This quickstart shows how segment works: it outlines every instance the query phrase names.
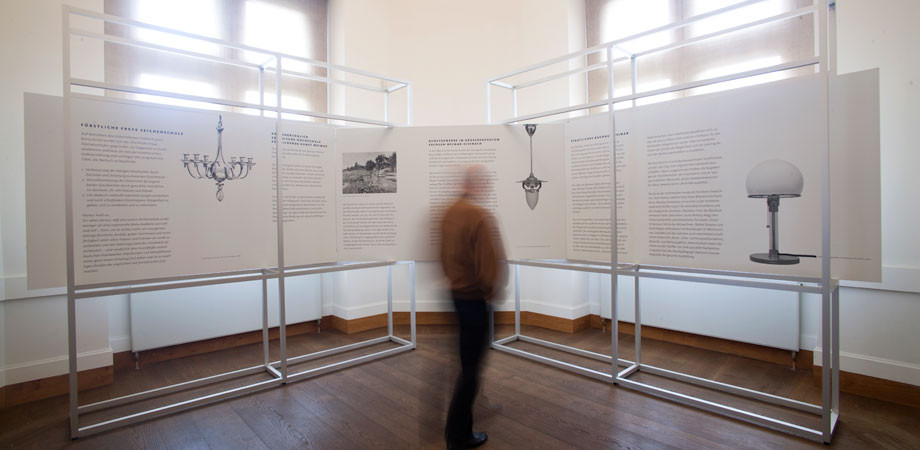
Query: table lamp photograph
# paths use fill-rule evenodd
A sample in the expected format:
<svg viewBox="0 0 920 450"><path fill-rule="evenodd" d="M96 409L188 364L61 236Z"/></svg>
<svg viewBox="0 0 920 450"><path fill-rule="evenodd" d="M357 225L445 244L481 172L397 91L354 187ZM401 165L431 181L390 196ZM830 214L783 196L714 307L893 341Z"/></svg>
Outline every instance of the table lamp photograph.
<svg viewBox="0 0 920 450"><path fill-rule="evenodd" d="M747 193L749 198L765 198L767 202L768 216L767 227L770 231L769 236L769 251L765 253L755 253L750 255L750 261L764 264L785 265L791 265L800 263L800 257L815 257L811 255L803 255L782 253L778 250L779 246L778 213L781 198L796 198L802 195L804 184L804 179L800 170L793 164L787 161L779 159L770 159L757 164L749 173L746 180Z"/></svg>

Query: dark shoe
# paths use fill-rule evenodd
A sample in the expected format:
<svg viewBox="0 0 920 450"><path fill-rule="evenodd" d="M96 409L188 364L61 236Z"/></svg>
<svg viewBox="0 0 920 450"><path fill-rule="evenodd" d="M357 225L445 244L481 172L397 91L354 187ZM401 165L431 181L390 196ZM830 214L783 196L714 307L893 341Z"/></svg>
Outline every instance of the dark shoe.
<svg viewBox="0 0 920 450"><path fill-rule="evenodd" d="M468 449L478 447L482 445L487 441L488 437L485 432L473 432L472 436L469 439L461 441L447 441L447 449L452 450Z"/></svg>

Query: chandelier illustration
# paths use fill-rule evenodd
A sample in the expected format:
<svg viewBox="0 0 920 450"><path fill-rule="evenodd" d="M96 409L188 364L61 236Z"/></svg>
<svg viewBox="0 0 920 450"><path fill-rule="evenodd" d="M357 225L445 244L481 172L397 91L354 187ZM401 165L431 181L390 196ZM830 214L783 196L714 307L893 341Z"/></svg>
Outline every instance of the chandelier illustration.
<svg viewBox="0 0 920 450"><path fill-rule="evenodd" d="M223 182L246 178L254 165L253 158L238 157L232 157L229 165L225 160L222 151L222 116L219 116L217 129L218 135L217 152L213 161L209 159L208 155L204 155L203 159L199 159L200 153L193 154L193 158L189 158L189 154L184 154L182 161L190 176L196 179L204 179L215 180L217 187L216 197L218 201L223 201Z"/></svg>
<svg viewBox="0 0 920 450"><path fill-rule="evenodd" d="M520 182L525 192L525 198L527 203L531 210L535 209L539 199L539 192L543 183L548 181L542 180L534 176L533 169L533 136L535 133L537 126L536 124L525 124L525 129L530 138L530 173L528 177Z"/></svg>

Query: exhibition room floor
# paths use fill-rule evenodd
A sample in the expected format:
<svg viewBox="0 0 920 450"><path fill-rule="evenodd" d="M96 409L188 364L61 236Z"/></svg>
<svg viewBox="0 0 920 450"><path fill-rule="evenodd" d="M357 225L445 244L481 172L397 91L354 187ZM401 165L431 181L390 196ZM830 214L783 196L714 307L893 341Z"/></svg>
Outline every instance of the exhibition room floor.
<svg viewBox="0 0 920 450"><path fill-rule="evenodd" d="M74 441L68 438L67 398L63 396L0 410L0 448L55 448L69 445L86 448L420 448L443 448L442 428L457 367L455 351L456 328L449 326L419 326L417 350L269 390ZM606 384L511 355L491 351L484 373L482 393L476 407L476 428L489 432L488 448L759 448L818 448L822 445ZM811 372L695 348L645 339L642 358L647 363L809 401L819 401L820 390L812 384ZM841 393L841 424L834 437L833 448L920 448L920 409ZM257 344L118 371L113 385L81 394L81 404L256 364L261 360L261 345ZM374 330L348 336L331 330L292 337L288 342L291 356L382 335L385 330ZM594 329L568 334L523 326L525 334L597 351L609 350L610 334ZM311 363L317 365L387 348L389 343ZM592 368L591 362L540 347L529 349L551 357L567 358ZM632 336L621 335L622 358L631 358ZM671 382L642 375L646 381L660 385ZM495 334L506 336L512 329L502 325ZM763 405L765 413L791 414ZM163 398L144 406L162 404ZM710 391L699 395L718 395Z"/></svg>

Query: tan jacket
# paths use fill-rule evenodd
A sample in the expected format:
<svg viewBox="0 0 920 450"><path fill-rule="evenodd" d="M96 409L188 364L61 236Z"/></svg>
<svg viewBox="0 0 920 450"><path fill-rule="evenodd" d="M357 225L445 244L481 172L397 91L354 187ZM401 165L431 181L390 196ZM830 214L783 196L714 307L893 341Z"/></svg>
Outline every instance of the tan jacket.
<svg viewBox="0 0 920 450"><path fill-rule="evenodd" d="M491 215L484 209L462 197L447 210L441 224L442 241L440 254L442 267L455 297L463 299L491 298L499 291L503 289L507 278L506 258L499 231Z"/></svg>

